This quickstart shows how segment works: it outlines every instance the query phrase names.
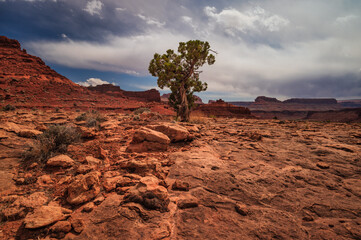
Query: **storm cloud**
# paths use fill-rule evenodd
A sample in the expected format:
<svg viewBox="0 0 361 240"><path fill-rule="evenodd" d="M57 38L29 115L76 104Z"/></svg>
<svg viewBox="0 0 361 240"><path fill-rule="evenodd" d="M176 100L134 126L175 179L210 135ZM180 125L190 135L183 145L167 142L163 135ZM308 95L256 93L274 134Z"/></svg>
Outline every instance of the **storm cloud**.
<svg viewBox="0 0 361 240"><path fill-rule="evenodd" d="M108 0L54 1L36 1L2 0L0 4L0 31L11 37L21 40L29 52L41 56L47 62L74 68L113 72L137 76L139 83L133 83L140 89L144 86L156 86L156 79L150 78L147 69L154 52L163 53L169 48L176 49L179 42L194 39L206 40L217 53L215 65L202 67L201 79L208 83L208 94L203 94L205 98L223 98L227 100L252 99L259 95L267 95L281 98L294 97L325 97L352 98L361 96L361 49L358 44L361 40L361 2L356 0L301 0L289 1L283 0L259 1L195 1L185 0L175 1L159 0L149 1L145 0L123 1Z"/></svg>

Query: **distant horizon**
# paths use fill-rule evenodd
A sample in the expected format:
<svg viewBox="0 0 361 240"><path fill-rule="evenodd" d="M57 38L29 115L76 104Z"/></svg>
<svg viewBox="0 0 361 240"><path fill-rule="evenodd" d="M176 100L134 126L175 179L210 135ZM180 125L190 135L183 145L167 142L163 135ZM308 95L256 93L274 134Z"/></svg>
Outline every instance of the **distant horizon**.
<svg viewBox="0 0 361 240"><path fill-rule="evenodd" d="M296 0L285 4L284 0L254 1L243 0L175 1L158 0L154 1L138 0L134 2L111 0L84 0L80 1L60 0L46 1L0 0L0 33L12 39L17 39L29 54L39 56L51 67L74 82L86 84L89 79L98 79L102 82L114 83L125 90L138 91L154 88L158 89L156 79L148 73L148 65L154 53L163 53L168 49L177 49L179 42L197 39L209 42L212 49L217 52L215 65L203 67L200 80L208 83L208 91L200 93L194 93L207 101L221 98L227 101L252 101L258 96L276 97L281 100L292 98L316 98L357 99L361 98L361 50L359 46L361 39L361 1L355 0L306 1ZM162 89L161 93L170 92Z"/></svg>

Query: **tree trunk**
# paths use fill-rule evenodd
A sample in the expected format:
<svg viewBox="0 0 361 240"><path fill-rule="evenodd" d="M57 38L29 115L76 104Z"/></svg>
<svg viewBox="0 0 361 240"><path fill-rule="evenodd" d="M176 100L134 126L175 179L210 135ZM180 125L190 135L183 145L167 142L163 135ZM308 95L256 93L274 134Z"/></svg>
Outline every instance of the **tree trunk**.
<svg viewBox="0 0 361 240"><path fill-rule="evenodd" d="M180 120L183 122L188 122L189 120L190 113L188 105L188 101L186 93L186 89L185 89L184 85L182 85L179 91L180 92L181 102L180 106L179 111Z"/></svg>

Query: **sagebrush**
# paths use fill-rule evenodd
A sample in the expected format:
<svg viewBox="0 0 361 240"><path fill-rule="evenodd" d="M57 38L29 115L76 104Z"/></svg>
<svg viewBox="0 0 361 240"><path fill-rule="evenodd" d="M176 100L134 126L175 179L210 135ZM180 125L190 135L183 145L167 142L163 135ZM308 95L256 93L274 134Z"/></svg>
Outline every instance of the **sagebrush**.
<svg viewBox="0 0 361 240"><path fill-rule="evenodd" d="M32 147L24 153L23 158L24 161L37 162L43 163L48 159L56 155L66 153L68 146L73 143L80 141L80 134L76 128L69 125L52 125L42 134L37 137L36 141Z"/></svg>
<svg viewBox="0 0 361 240"><path fill-rule="evenodd" d="M84 113L83 113L77 117L76 118L75 120L78 121L84 121L86 122L86 126L89 127L100 128L100 123L101 123L105 121L105 119L99 112L95 110L91 110Z"/></svg>

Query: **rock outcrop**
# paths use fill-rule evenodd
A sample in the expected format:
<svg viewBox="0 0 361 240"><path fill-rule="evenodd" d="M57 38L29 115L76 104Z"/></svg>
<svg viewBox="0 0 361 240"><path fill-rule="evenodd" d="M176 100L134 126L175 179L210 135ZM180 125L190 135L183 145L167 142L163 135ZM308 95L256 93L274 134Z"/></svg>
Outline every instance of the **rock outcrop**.
<svg viewBox="0 0 361 240"><path fill-rule="evenodd" d="M18 133L23 129L37 129L58 122L58 117L67 124L77 124L74 111L63 111L60 116L51 111L21 109L15 112L1 112L0 131L0 239L203 239L360 239L361 234L360 225L361 176L360 172L361 128L360 123L340 123L313 121L291 121L227 118L210 119L197 123L176 123L165 119L151 123L138 121L126 114L108 113L104 116L117 127L110 123L97 131L97 136L69 146L66 154L74 160L74 168L44 168L42 164L33 164L27 168L18 167L25 145L33 143L35 139L20 137ZM167 151L126 152L134 134L143 127L165 126L165 134L151 129L145 131L146 135L136 136L144 142L157 142L167 145ZM183 126L196 138L186 143L181 138L188 136L182 127L175 135L167 126ZM170 143L170 139L180 139L180 142ZM14 182L14 186L5 186L10 182ZM316 113L308 117L319 117ZM156 135L147 134L153 130Z"/></svg>
<svg viewBox="0 0 361 240"><path fill-rule="evenodd" d="M251 115L251 111L247 108L233 105L227 103L220 99L215 102L212 102L208 104L200 105L196 108L194 109L193 114L195 114L199 113L209 117L210 116L221 117L225 117L246 118L253 118L255 117Z"/></svg>
<svg viewBox="0 0 361 240"><path fill-rule="evenodd" d="M321 105L328 104L337 104L337 100L333 98L319 98L315 99L311 98L291 98L286 100L282 102L288 104L323 104Z"/></svg>
<svg viewBox="0 0 361 240"><path fill-rule="evenodd" d="M264 96L259 96L255 99L255 103L280 103L282 102L277 99L278 98L273 98Z"/></svg>
<svg viewBox="0 0 361 240"><path fill-rule="evenodd" d="M25 228L32 229L44 227L61 220L63 220L72 212L71 210L56 206L42 206L42 207L35 209L33 213L27 215L24 220Z"/></svg>
<svg viewBox="0 0 361 240"><path fill-rule="evenodd" d="M71 185L70 184L67 190L67 202L71 204L76 205L87 202L94 198L99 194L100 190L100 186L98 173L96 172L91 172L85 175L79 175L74 178Z"/></svg>
<svg viewBox="0 0 361 240"><path fill-rule="evenodd" d="M127 149L127 151L132 152L141 152L152 151L167 150L170 140L167 135L166 135L162 133L145 127L142 127L142 128L136 131L135 131L132 142L130 144Z"/></svg>
<svg viewBox="0 0 361 240"><path fill-rule="evenodd" d="M123 90L118 86L116 86L112 84L105 84L101 85L93 86L88 87L89 90L107 94L107 95L121 97L127 97L127 98L139 101L148 102L159 102L161 101L160 94L156 89L152 89L145 91L127 91Z"/></svg>
<svg viewBox="0 0 361 240"><path fill-rule="evenodd" d="M172 142L187 141L192 139L192 137L189 132L186 128L177 124L165 123L162 123L154 125L150 125L147 127L160 132L168 136L171 141Z"/></svg>
<svg viewBox="0 0 361 240"><path fill-rule="evenodd" d="M121 94L115 98L98 92L94 92L73 82L55 71L45 64L41 58L27 54L25 49L22 50L20 43L16 40L10 39L4 36L0 36L0 102L0 108L9 104L16 107L37 108L58 108L83 108L96 107L99 109L135 109L145 105L137 100L128 99ZM157 100L160 101L159 92ZM147 94L157 94L151 92Z"/></svg>

